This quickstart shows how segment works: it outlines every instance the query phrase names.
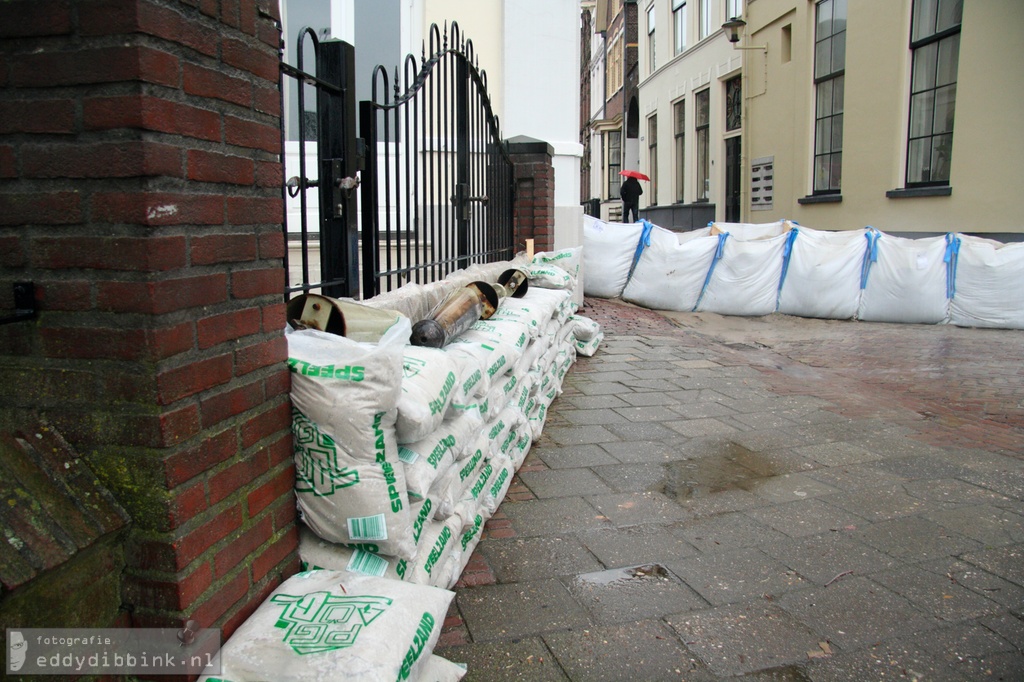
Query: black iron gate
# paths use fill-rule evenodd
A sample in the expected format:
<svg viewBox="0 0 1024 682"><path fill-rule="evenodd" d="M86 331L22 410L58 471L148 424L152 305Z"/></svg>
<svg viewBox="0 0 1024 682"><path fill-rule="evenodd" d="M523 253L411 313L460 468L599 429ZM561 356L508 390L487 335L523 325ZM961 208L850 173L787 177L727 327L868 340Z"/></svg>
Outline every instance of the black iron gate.
<svg viewBox="0 0 1024 682"><path fill-rule="evenodd" d="M281 62L281 73L294 79L297 90L298 112L299 174L288 179L286 185L287 195L300 200L300 224L297 238L286 222L285 229L289 248L296 239L299 243L298 255L301 260L301 282L293 282L294 276L289 275L285 296L318 288L326 295L340 297L358 295L358 242L356 196L358 155L355 120L354 51L351 45L338 40L320 41L312 28L302 28L297 37L295 67ZM308 222L309 200L306 189L318 189L319 218L316 232L311 231ZM317 179L310 180L307 170L307 142L316 142ZM319 281L312 281L310 242L319 240ZM314 74L306 72L304 66L304 48L306 39L311 41L316 62ZM306 111L306 98L311 88L316 99L315 111Z"/></svg>
<svg viewBox="0 0 1024 682"><path fill-rule="evenodd" d="M285 295L320 288L327 295L357 297L367 298L410 282L427 283L474 263L504 260L514 257L514 171L486 90L486 74L479 70L471 41L463 39L457 23L443 32L434 24L429 31L430 56L406 56L401 88L397 66L390 84L387 70L379 65L373 72L370 100L359 103L360 139L355 138L354 49L341 41L319 41L313 30L305 28L298 35L297 66L282 65L282 73L299 81L299 174L286 181L289 196L300 199L300 229L295 237L301 260L301 283L289 282ZM318 233L308 229L306 189L318 189L319 209ZM308 180L305 155L307 141L317 140L318 179ZM312 40L317 61L315 75L303 70L303 41ZM319 238L321 277L312 283L310 244ZM316 88L316 116L307 118L304 95L307 88Z"/></svg>

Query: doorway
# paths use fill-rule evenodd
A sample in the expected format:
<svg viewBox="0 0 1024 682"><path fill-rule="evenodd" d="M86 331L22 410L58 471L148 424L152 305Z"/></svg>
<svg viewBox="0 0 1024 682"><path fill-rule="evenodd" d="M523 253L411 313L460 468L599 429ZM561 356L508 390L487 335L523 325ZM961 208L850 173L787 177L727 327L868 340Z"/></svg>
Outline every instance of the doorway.
<svg viewBox="0 0 1024 682"><path fill-rule="evenodd" d="M740 222L741 205L740 201L741 189L741 136L735 136L726 139L725 196L725 222Z"/></svg>

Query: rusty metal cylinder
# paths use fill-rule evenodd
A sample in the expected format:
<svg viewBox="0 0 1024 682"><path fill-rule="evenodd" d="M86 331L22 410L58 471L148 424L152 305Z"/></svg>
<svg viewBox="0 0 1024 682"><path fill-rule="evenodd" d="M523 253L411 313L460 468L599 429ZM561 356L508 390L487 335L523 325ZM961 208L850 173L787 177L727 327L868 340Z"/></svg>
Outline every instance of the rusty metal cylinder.
<svg viewBox="0 0 1024 682"><path fill-rule="evenodd" d="M486 319L493 315L499 303L499 297L494 287L485 282L478 281L456 290L437 306L429 317L416 323L413 327L410 341L411 345L441 348L481 319Z"/></svg>

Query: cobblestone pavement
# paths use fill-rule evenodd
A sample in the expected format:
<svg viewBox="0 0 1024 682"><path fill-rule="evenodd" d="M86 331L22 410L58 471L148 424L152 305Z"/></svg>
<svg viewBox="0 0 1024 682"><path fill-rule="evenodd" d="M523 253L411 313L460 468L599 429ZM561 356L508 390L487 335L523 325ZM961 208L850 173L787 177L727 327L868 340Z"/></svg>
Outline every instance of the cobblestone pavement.
<svg viewBox="0 0 1024 682"><path fill-rule="evenodd" d="M810 320L780 316L752 319L657 313L616 301L588 300L584 313L602 324L607 337L595 358L580 358L567 377L544 430L463 574L436 653L469 664L468 680L772 680L1023 680L1024 670L1024 332Z"/></svg>

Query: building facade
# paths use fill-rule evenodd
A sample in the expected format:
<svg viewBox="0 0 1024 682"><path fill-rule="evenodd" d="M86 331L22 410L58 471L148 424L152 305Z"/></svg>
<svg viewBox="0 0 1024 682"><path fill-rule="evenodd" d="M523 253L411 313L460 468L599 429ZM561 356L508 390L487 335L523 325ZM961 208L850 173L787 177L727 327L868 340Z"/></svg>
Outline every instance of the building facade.
<svg viewBox="0 0 1024 682"><path fill-rule="evenodd" d="M618 193L618 173L624 169L639 170L650 177L640 201L641 215L660 225L683 229L699 228L712 220L738 219L740 201L742 118L740 114L742 53L730 45L721 26L727 19L743 12L739 0L653 0L633 2L614 0L596 3L591 68L592 83L590 133L592 167L600 161L600 170L589 173L591 198L601 198L602 218L618 220L621 215ZM610 17L602 23L602 5Z"/></svg>
<svg viewBox="0 0 1024 682"><path fill-rule="evenodd" d="M707 200L717 221L766 222L786 218L820 229L855 229L870 225L890 233L918 236L956 231L982 234L1009 241L1024 239L1024 224L1011 197L1022 176L1018 161L1024 149L1019 123L1024 106L1024 37L1006 27L1024 26L1024 4L1014 0L719 0L652 0L640 5L638 38L641 123L641 163L653 172L646 213L654 223L683 230L703 223L683 208ZM722 23L739 17L737 41L731 44ZM679 34L689 40L680 51ZM710 9L710 26L701 13Z"/></svg>

